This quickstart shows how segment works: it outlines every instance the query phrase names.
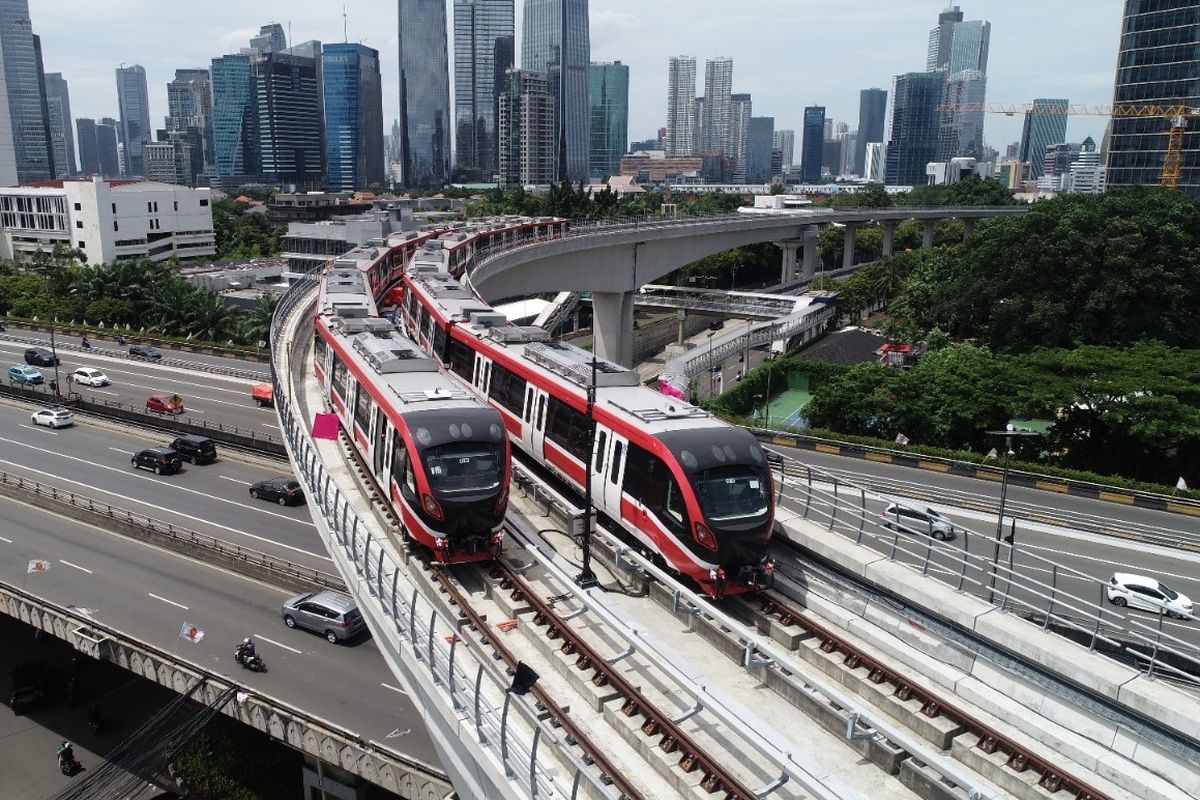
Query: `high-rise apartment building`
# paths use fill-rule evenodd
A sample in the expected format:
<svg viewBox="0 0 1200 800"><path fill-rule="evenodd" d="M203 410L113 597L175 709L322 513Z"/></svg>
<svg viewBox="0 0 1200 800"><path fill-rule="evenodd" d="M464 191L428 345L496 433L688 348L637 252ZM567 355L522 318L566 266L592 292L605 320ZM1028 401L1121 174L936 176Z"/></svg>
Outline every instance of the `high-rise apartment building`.
<svg viewBox="0 0 1200 800"><path fill-rule="evenodd" d="M1106 184L1105 166L1100 163L1100 157L1094 140L1089 136L1081 143L1078 156L1070 168L1070 178L1071 190L1078 193L1094 194L1103 192Z"/></svg>
<svg viewBox="0 0 1200 800"><path fill-rule="evenodd" d="M0 185L46 180L54 177L53 152L42 74L40 45L32 30L28 0L0 0L0 94L4 95L0 109L0 169Z"/></svg>
<svg viewBox="0 0 1200 800"><path fill-rule="evenodd" d="M265 53L251 65L257 133L257 155L263 180L284 184L294 184L299 188L317 188L324 182L324 154L322 146L322 114L315 59L284 53Z"/></svg>
<svg viewBox="0 0 1200 800"><path fill-rule="evenodd" d="M865 158L867 145L874 142L883 143L885 134L884 126L887 114L887 91L879 88L868 88L860 91L860 109L855 148L853 172L858 175L866 177L866 167Z"/></svg>
<svg viewBox="0 0 1200 800"><path fill-rule="evenodd" d="M469 179L491 180L498 169L498 135L497 116L498 102L504 88L504 75L515 63L515 18L514 0L455 0L453 8L454 40L456 154L454 171Z"/></svg>
<svg viewBox="0 0 1200 800"><path fill-rule="evenodd" d="M259 172L257 150L257 119L254 88L250 56L241 54L233 54L212 59L211 71L213 106L212 116L213 138L213 171L220 177L256 176Z"/></svg>
<svg viewBox="0 0 1200 800"><path fill-rule="evenodd" d="M133 65L128 67L122 66L115 70L116 77L120 122L119 139L124 148L125 158L125 175L129 177L143 175L142 146L151 140L148 91L145 69L140 65Z"/></svg>
<svg viewBox="0 0 1200 800"><path fill-rule="evenodd" d="M825 130L825 106L809 106L804 109L803 122L801 166L801 180L805 183L816 183L820 181L824 152Z"/></svg>
<svg viewBox="0 0 1200 800"><path fill-rule="evenodd" d="M730 148L731 126L731 104L733 61L727 57L706 60L705 85L701 150L707 153L718 149L728 154Z"/></svg>
<svg viewBox="0 0 1200 800"><path fill-rule="evenodd" d="M795 131L788 129L774 131L773 138L773 149L780 151L780 165L782 169L789 168L794 165Z"/></svg>
<svg viewBox="0 0 1200 800"><path fill-rule="evenodd" d="M1200 24L1200 0L1176 0L1169 3L1125 0L1113 99L1114 104L1141 103L1200 107ZM1105 151L1108 165L1106 180L1108 185L1154 185L1160 182L1169 142L1169 122L1160 117L1130 117L1111 120ZM1177 187L1189 195L1200 196L1200 128L1192 120L1183 136L1183 149Z"/></svg>
<svg viewBox="0 0 1200 800"><path fill-rule="evenodd" d="M926 165L937 160L940 129L939 107L945 82L943 73L938 72L900 74L894 79L886 152L885 184L895 186L916 186L926 183Z"/></svg>
<svg viewBox="0 0 1200 800"><path fill-rule="evenodd" d="M76 158L68 84L61 73L44 73L44 84L49 121L49 130L56 177L67 177L77 173Z"/></svg>
<svg viewBox="0 0 1200 800"><path fill-rule="evenodd" d="M590 31L588 13L588 0L525 0L522 42L522 69L546 73L555 101L555 120L558 127L556 160L558 177L577 182L587 177L590 140L589 75L590 60Z"/></svg>
<svg viewBox="0 0 1200 800"><path fill-rule="evenodd" d="M746 180L751 183L764 183L770 180L774 175L771 162L775 134L773 117L753 117L749 120L746 155Z"/></svg>
<svg viewBox="0 0 1200 800"><path fill-rule="evenodd" d="M322 76L324 82L327 182L330 187L347 191L366 188L373 182L383 183L384 175L384 160L381 77L378 51L357 43L324 44L323 53Z"/></svg>
<svg viewBox="0 0 1200 800"><path fill-rule="evenodd" d="M1043 175L1045 153L1048 145L1065 141L1066 135L1067 118L1063 112L1070 102L1065 98L1057 99L1040 98L1034 100L1031 108L1025 115L1019 154L1019 160L1028 164L1030 177L1036 179ZM1157 176L1152 183L1158 183Z"/></svg>
<svg viewBox="0 0 1200 800"><path fill-rule="evenodd" d="M629 67L618 61L610 63L593 63L590 67L589 89L590 93L590 136L589 169L593 176L608 176L616 174L621 156L626 153L628 146Z"/></svg>
<svg viewBox="0 0 1200 800"><path fill-rule="evenodd" d="M498 107L499 143L499 182L502 187L549 184L557 179L556 153L559 128L555 120L556 100L546 73L512 69L506 73L505 88Z"/></svg>
<svg viewBox="0 0 1200 800"><path fill-rule="evenodd" d="M399 31L400 111L403 184L410 186L442 186L450 176L451 145L446 7L444 0L398 0Z"/></svg>
<svg viewBox="0 0 1200 800"><path fill-rule="evenodd" d="M667 112L667 134L664 149L667 157L693 156L697 150L696 133L695 93L696 77L696 58L691 56L671 57L669 62Z"/></svg>
<svg viewBox="0 0 1200 800"><path fill-rule="evenodd" d="M750 94L732 94L730 100L730 130L729 145L724 154L734 162L733 181L739 183L746 182L747 162L747 152L750 120L752 115L752 98Z"/></svg>

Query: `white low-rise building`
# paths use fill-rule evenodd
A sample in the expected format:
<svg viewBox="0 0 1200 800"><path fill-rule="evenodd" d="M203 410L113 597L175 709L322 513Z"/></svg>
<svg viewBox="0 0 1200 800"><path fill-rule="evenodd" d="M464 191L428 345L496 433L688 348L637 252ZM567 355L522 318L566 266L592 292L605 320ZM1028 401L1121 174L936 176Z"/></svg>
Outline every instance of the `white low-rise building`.
<svg viewBox="0 0 1200 800"><path fill-rule="evenodd" d="M191 259L213 257L216 252L210 190L150 181L107 180L97 177L89 179L48 181L32 185L0 188L0 258L51 250L57 243L81 250L91 265L141 257L160 262L170 258Z"/></svg>

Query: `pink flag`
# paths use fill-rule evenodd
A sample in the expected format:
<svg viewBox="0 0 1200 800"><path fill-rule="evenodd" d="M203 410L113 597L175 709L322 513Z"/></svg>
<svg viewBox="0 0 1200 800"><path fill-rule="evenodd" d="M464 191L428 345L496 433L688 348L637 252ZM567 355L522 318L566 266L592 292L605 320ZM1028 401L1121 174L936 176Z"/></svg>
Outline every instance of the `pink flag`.
<svg viewBox="0 0 1200 800"><path fill-rule="evenodd" d="M186 622L182 626L180 632L180 637L188 640L194 643L198 643L204 638L205 634L204 630Z"/></svg>
<svg viewBox="0 0 1200 800"><path fill-rule="evenodd" d="M338 436L340 422L336 414L330 413L319 413L315 415L312 433L313 437L321 439L336 440Z"/></svg>

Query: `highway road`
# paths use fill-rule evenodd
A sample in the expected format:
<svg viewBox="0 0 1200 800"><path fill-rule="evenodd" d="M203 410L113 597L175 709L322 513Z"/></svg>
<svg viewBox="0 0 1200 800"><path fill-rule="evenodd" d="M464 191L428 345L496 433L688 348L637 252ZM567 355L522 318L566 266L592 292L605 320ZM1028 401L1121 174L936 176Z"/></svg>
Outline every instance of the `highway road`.
<svg viewBox="0 0 1200 800"><path fill-rule="evenodd" d="M278 421L272 408L259 407L251 398L250 387L255 381L200 371L191 371L145 361L123 358L115 348L97 347L90 352L59 350L60 392L72 391L100 402L118 402L143 410L148 395L159 392L176 393L183 398L187 414L198 424L235 426L256 435L279 437ZM0 337L0 366L6 380L8 366L25 364L23 353L28 345ZM78 367L91 367L103 371L112 381L111 385L98 388L68 383L70 374ZM164 355L183 358L190 362L200 361L221 362L218 358L164 351ZM47 383L42 386L48 392L48 382L54 378L54 367L38 366ZM222 364L253 369L267 373L266 364L248 365L243 362Z"/></svg>
<svg viewBox="0 0 1200 800"><path fill-rule="evenodd" d="M305 506L283 507L249 497L249 484L291 472L289 464L224 450L218 442L218 461L207 465L185 464L181 474L160 476L130 467L131 454L145 447L169 445L171 436L77 416L76 426L54 430L31 424L32 405L3 400L0 404L0 470L93 498L98 501L184 527L323 571L332 571L332 564Z"/></svg>
<svg viewBox="0 0 1200 800"><path fill-rule="evenodd" d="M1200 554L1097 534L1087 534L1056 526L1017 520L1014 568L1021 574L1049 585L1053 579L1050 561L1105 582L1117 570L1151 575L1200 603ZM978 480L856 460L867 480L882 486L894 485L893 497L906 497L906 482L927 478L925 493L937 496L944 494L949 500L912 501L911 506L930 505L960 528L968 528L980 536L958 535L948 546L961 551L965 545L974 556L993 557L996 514L964 509L954 504L954 490L998 498L999 486ZM1079 509L1100 503L1009 486L1009 499L1031 504L1071 500ZM1100 597L1100 584L1059 572L1058 588L1095 603ZM870 529L886 538L871 545L878 551L890 554L892 533L876 525L887 503L868 494L866 506ZM1200 648L1200 619L1190 621L1164 620L1164 631ZM913 554L898 554L899 560L919 565L925 556L926 535L901 533L901 540ZM845 458L835 459L813 452L775 448L810 464L820 460L843 469L850 478ZM1105 508L1120 509L1137 517L1158 515L1178 524L1194 523L1189 517L1102 503ZM953 576L957 586L958 563L931 550L931 570ZM1126 614L1144 624L1157 625L1157 615L1141 611L1122 611L1110 605L1106 606L1115 614ZM991 574L969 569L967 578L987 584ZM785 499L784 506L799 509L798 505ZM998 586L1002 591L1006 584L1001 576ZM843 486L842 498L858 496L848 494ZM813 519L826 524L827 517Z"/></svg>
<svg viewBox="0 0 1200 800"><path fill-rule="evenodd" d="M265 362L187 352L189 351L161 348L163 358L176 359L222 368L232 368L262 373L264 377L269 373L269 365ZM0 340L31 339L49 348L50 337L47 332L33 331L9 324L5 333L0 333ZM119 346L115 341L95 339L92 343L94 353L126 353L128 346ZM80 336L64 335L60 332L56 336L56 343L61 345L76 346L80 344ZM137 341L135 334L126 337L131 342ZM22 347L29 346L22 341Z"/></svg>
<svg viewBox="0 0 1200 800"><path fill-rule="evenodd" d="M438 763L418 712L401 689L368 635L344 645L331 645L322 637L284 626L279 605L290 593L166 551L0 497L0 580L64 606L72 606L97 620L268 695L274 696L356 733L359 737L433 765ZM231 658L236 642L253 635L269 672L259 675L239 668ZM200 627L206 634L197 645L179 638L179 630L184 621ZM26 564L33 558L48 559L52 566L46 574L26 575Z"/></svg>

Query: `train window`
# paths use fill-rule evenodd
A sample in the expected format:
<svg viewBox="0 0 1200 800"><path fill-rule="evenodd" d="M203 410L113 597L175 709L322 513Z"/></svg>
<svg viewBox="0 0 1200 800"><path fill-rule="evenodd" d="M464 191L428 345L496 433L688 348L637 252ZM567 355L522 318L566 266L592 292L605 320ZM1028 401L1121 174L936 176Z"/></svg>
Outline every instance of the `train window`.
<svg viewBox="0 0 1200 800"><path fill-rule="evenodd" d="M547 401L547 397L543 395L539 397L539 402L537 423L535 427L540 431L544 431L545 412Z"/></svg>
<svg viewBox="0 0 1200 800"><path fill-rule="evenodd" d="M338 356L335 351L332 355L332 387L344 402L347 396L347 382L348 372L345 365Z"/></svg>
<svg viewBox="0 0 1200 800"><path fill-rule="evenodd" d="M618 484L619 471L622 458L622 451L623 447L621 441L614 442L613 454L613 458L610 465L610 482L613 486Z"/></svg>
<svg viewBox="0 0 1200 800"><path fill-rule="evenodd" d="M475 356L474 352L465 344L450 338L447 345L448 354L447 359L452 371L464 379L471 380L473 371Z"/></svg>
<svg viewBox="0 0 1200 800"><path fill-rule="evenodd" d="M433 342L433 353L436 358L444 364L447 360L447 341L448 339L446 330L440 326L435 326Z"/></svg>
<svg viewBox="0 0 1200 800"><path fill-rule="evenodd" d="M392 478L398 480L402 456L405 446L399 428L393 429L391 461L389 467L389 471Z"/></svg>
<svg viewBox="0 0 1200 800"><path fill-rule="evenodd" d="M499 364L494 364L489 391L489 397L514 414L520 416L526 387L526 381Z"/></svg>
<svg viewBox="0 0 1200 800"><path fill-rule="evenodd" d="M607 440L607 431L600 431L598 436L593 468L594 472L602 476L603 474L604 457Z"/></svg>
<svg viewBox="0 0 1200 800"><path fill-rule="evenodd" d="M527 385L523 417L523 420L527 423L531 422L533 416L534 402L534 389Z"/></svg>
<svg viewBox="0 0 1200 800"><path fill-rule="evenodd" d="M671 477L668 482L668 487L663 517L668 526L683 530L687 530L687 514L686 507L682 493L677 482Z"/></svg>
<svg viewBox="0 0 1200 800"><path fill-rule="evenodd" d="M491 444L462 442L443 445L426 451L423 456L431 488L439 496L475 493L498 489L502 479L503 460L501 447Z"/></svg>
<svg viewBox="0 0 1200 800"><path fill-rule="evenodd" d="M370 423L370 412L372 405L372 401L367 388L364 384L358 383L357 389L354 418L357 424L361 427L364 432L368 432Z"/></svg>
<svg viewBox="0 0 1200 800"><path fill-rule="evenodd" d="M424 332L428 337L428 328L431 321L431 317L427 309L421 304L419 311L419 324L417 328L418 333Z"/></svg>
<svg viewBox="0 0 1200 800"><path fill-rule="evenodd" d="M425 340L431 347L434 341L434 332L437 327L436 319L431 315L425 312L423 316L423 331Z"/></svg>
<svg viewBox="0 0 1200 800"><path fill-rule="evenodd" d="M325 360L327 348L327 344L322 335L314 335L314 360L316 365L324 371L325 369Z"/></svg>
<svg viewBox="0 0 1200 800"><path fill-rule="evenodd" d="M414 291L410 290L407 295L406 304L407 315L410 321L410 323L415 322L417 315L417 299Z"/></svg>
<svg viewBox="0 0 1200 800"><path fill-rule="evenodd" d="M650 491L648 484L651 474L650 454L638 445L629 443L626 450L626 459L623 486L624 491L650 508L661 506L661 502L655 503L654 492Z"/></svg>
<svg viewBox="0 0 1200 800"><path fill-rule="evenodd" d="M587 416L554 398L550 398L550 408L547 424L546 435L585 465L590 457L589 448L589 429Z"/></svg>

